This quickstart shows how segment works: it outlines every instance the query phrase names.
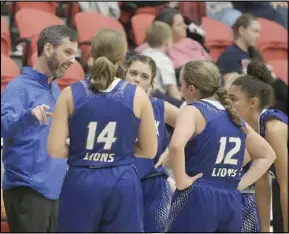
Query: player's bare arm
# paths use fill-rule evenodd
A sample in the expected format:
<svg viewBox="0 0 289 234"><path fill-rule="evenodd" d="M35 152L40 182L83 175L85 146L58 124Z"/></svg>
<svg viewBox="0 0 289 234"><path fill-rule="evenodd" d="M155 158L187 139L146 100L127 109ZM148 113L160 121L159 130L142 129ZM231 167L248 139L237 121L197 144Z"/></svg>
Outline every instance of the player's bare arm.
<svg viewBox="0 0 289 234"><path fill-rule="evenodd" d="M138 143L135 148L135 156L138 157L150 158L154 158L157 152L157 135L153 111L151 103L147 95L143 89L137 87L135 96L134 107L134 111L137 117L139 117L141 121L139 130Z"/></svg>
<svg viewBox="0 0 289 234"><path fill-rule="evenodd" d="M70 103L72 99L72 95L70 87L66 87L62 92L56 104L49 134L48 139L47 149L50 156L60 158L67 158L68 156L68 147L66 143L67 139L69 135L69 124L68 120L70 115L70 106L69 102Z"/></svg>
<svg viewBox="0 0 289 234"><path fill-rule="evenodd" d="M246 140L246 147L250 155L252 160L252 164L248 171L244 174L239 184L238 189L242 190L246 188L258 180L269 168L272 164L276 158L275 152L269 144L257 133L247 124L246 124L248 132Z"/></svg>
<svg viewBox="0 0 289 234"><path fill-rule="evenodd" d="M191 106L186 106L181 110L179 115L178 115L176 123L175 128L170 144L169 149L169 153L171 160L172 164L172 168L175 176L176 184L177 189L182 190L188 187L203 175L199 174L193 177L188 176L185 171L185 157L184 150L185 146L189 140L195 133L195 126L197 119L198 112L196 108Z"/></svg>

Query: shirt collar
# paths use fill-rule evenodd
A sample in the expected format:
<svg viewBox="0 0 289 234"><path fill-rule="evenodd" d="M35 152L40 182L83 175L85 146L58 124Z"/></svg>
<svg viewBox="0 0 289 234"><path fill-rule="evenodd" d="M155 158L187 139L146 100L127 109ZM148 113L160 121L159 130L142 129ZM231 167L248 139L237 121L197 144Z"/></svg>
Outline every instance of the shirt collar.
<svg viewBox="0 0 289 234"><path fill-rule="evenodd" d="M23 67L22 74L27 74L29 77L34 79L47 86L48 86L48 81L49 77L48 76L44 74L39 72L31 67Z"/></svg>

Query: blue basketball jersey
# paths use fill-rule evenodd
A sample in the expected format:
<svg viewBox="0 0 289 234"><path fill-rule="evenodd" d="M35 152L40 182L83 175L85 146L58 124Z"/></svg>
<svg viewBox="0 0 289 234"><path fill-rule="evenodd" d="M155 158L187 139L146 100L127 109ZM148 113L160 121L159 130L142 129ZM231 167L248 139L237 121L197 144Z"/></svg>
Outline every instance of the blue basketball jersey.
<svg viewBox="0 0 289 234"><path fill-rule="evenodd" d="M203 173L203 177L198 180L199 182L224 187L237 188L240 180L240 172L244 158L245 142L246 134L237 126L233 122L223 106L217 101L206 100L202 99L202 100L195 102L191 105L196 107L206 119L206 126L202 133L192 137L188 142L185 149L186 172L190 177L199 173Z"/></svg>
<svg viewBox="0 0 289 234"><path fill-rule="evenodd" d="M169 138L165 123L165 119L164 100L158 99L153 97L152 99L151 97L151 102L153 109L155 121L156 129L157 129L158 147L157 153L155 159L136 158L135 165L139 173L140 178L143 179L148 177L152 175L160 174L164 174L168 176L168 173L164 167L160 166L159 168L155 168L154 166L157 162L159 159L161 154L165 151L167 147L169 142Z"/></svg>
<svg viewBox="0 0 289 234"><path fill-rule="evenodd" d="M257 205L255 193L255 184L254 184L242 191L242 208L243 212L242 219L242 232L248 232L252 233L261 231L260 222ZM271 119L277 119L285 123L288 123L288 117L282 112L276 109L264 109L259 117L258 122L259 134L265 138L266 122ZM245 174L248 170L252 163L250 161L243 169L241 172L241 175ZM269 170L269 172L273 170L273 175L275 169L273 164Z"/></svg>
<svg viewBox="0 0 289 234"><path fill-rule="evenodd" d="M265 137L265 136L266 123L268 120L275 119L279 120L287 124L288 122L288 118L284 113L279 110L275 109L264 109L259 117L258 122L259 133L264 139ZM250 193L255 192L255 184L254 184L249 187L245 189L242 193ZM251 162L248 163L248 164L244 166L241 172L241 175L245 174L247 172L251 165Z"/></svg>
<svg viewBox="0 0 289 234"><path fill-rule="evenodd" d="M90 86L88 80L83 80L71 86L74 104L74 110L69 122L69 128L70 142L68 162L68 166L109 167L131 164L134 160L134 153L133 151L135 142L138 135L140 120L134 115L133 108L134 98L136 87L123 80L118 79L113 82L111 90L103 92L93 90Z"/></svg>
<svg viewBox="0 0 289 234"><path fill-rule="evenodd" d="M265 138L265 134L266 122L269 120L275 119L280 120L280 121L285 123L288 124L288 116L279 110L275 109L264 109L261 113L260 117L259 118L259 134L263 137Z"/></svg>
<svg viewBox="0 0 289 234"><path fill-rule="evenodd" d="M260 117L259 118L259 133L264 139L265 137L266 131L266 122L273 119L276 119L286 124L288 124L288 116L281 111L276 109L264 109L261 113ZM273 163L268 171L272 173L272 176L276 178L276 176L274 164Z"/></svg>

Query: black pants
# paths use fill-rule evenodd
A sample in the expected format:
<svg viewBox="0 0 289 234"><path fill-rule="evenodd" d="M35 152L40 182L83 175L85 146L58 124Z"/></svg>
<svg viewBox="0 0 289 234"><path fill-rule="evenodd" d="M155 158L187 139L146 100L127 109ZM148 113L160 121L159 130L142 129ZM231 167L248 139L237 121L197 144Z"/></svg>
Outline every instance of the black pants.
<svg viewBox="0 0 289 234"><path fill-rule="evenodd" d="M3 190L3 195L7 218L10 230L10 232L56 232L57 225L58 205L58 200L49 200L44 197L39 193L35 191L28 187L24 187L20 186L6 190Z"/></svg>
<svg viewBox="0 0 289 234"><path fill-rule="evenodd" d="M281 204L280 197L280 187L277 180L275 179L273 179L272 184L272 193L273 217L273 222L272 224L274 233L283 232L283 221Z"/></svg>

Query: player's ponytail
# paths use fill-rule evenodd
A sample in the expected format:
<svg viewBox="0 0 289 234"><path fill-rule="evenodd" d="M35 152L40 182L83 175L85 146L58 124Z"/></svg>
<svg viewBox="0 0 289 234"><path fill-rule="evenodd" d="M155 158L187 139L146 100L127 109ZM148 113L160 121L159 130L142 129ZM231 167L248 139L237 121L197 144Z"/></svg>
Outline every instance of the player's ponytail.
<svg viewBox="0 0 289 234"><path fill-rule="evenodd" d="M232 121L246 133L247 132L245 128L242 123L242 121L236 110L233 106L231 101L228 96L227 90L226 90L223 88L219 87L216 91L215 93L218 98L220 102L224 107L232 120Z"/></svg>
<svg viewBox="0 0 289 234"><path fill-rule="evenodd" d="M253 59L248 65L247 70L247 74L256 78L263 82L268 83L266 84L271 84L274 79L271 73L268 69L265 63L256 59Z"/></svg>
<svg viewBox="0 0 289 234"><path fill-rule="evenodd" d="M101 56L95 60L92 67L91 72L90 82L93 88L97 90L104 90L108 88L110 86L114 79L116 74L116 70L115 65L108 60L105 56Z"/></svg>
<svg viewBox="0 0 289 234"><path fill-rule="evenodd" d="M231 85L239 86L243 92L247 94L248 98L254 98L254 97L258 98L260 111L261 111L265 108L268 108L274 105L275 101L275 94L272 85L274 79L271 73L264 62L254 59L248 64L247 71L247 75L242 76L236 79Z"/></svg>
<svg viewBox="0 0 289 234"><path fill-rule="evenodd" d="M94 37L91 42L90 54L92 58L93 64L91 70L90 83L92 87L97 90L105 90L110 86L114 79L116 75L116 71L118 66L122 61L126 53L127 47L127 43L126 38L124 33L118 30L112 29L103 29L98 31Z"/></svg>

